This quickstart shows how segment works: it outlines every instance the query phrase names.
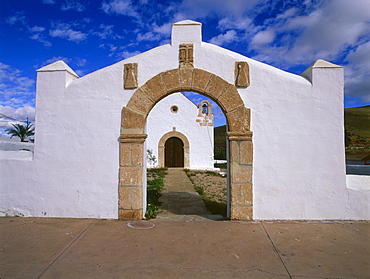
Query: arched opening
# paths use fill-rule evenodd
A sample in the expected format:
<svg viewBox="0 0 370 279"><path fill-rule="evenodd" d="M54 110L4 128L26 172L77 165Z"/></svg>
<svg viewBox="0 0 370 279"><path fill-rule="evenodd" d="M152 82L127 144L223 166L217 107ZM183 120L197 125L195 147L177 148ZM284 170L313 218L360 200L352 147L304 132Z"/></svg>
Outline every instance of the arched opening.
<svg viewBox="0 0 370 279"><path fill-rule="evenodd" d="M170 137L165 143L165 167L184 167L184 144L180 138L176 137Z"/></svg>
<svg viewBox="0 0 370 279"><path fill-rule="evenodd" d="M160 139L158 145L158 166L159 168L168 167L166 164L165 160L166 156L165 145L170 138L176 138L180 140L182 144L182 166L178 166L180 167L189 168L190 164L190 144L188 139L185 135L180 132L176 131L172 131L163 135ZM180 162L180 159L176 159L179 160ZM168 152L170 151L169 149Z"/></svg>
<svg viewBox="0 0 370 279"><path fill-rule="evenodd" d="M202 108L202 113L207 114L208 114L208 105L205 103L203 103Z"/></svg>
<svg viewBox="0 0 370 279"><path fill-rule="evenodd" d="M229 167L228 172L229 204L229 218L236 220L253 220L252 174L253 164L253 156L252 133L250 129L250 110L245 107L236 87L232 84L213 74L203 70L194 68L174 69L156 75L135 91L127 105L122 111L120 155L119 214L119 219L141 219L146 206L144 202L145 180L143 175L147 169L144 163L145 131L146 118L154 105L167 96L175 92L192 91L205 95L217 103L221 108L227 120L228 130L227 134L228 140Z"/></svg>

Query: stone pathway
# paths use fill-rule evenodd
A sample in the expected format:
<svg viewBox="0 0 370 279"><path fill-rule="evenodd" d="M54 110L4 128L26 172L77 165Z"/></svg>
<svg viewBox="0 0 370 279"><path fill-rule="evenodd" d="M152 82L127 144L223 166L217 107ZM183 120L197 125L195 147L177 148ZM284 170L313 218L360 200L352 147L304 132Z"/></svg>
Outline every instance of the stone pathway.
<svg viewBox="0 0 370 279"><path fill-rule="evenodd" d="M165 188L160 199L162 203L161 210L163 211L158 214L157 219L159 219L189 221L206 220L223 220L224 218L220 215L212 215L208 210L199 194L195 190L191 182L182 168L169 168L168 173L164 179Z"/></svg>

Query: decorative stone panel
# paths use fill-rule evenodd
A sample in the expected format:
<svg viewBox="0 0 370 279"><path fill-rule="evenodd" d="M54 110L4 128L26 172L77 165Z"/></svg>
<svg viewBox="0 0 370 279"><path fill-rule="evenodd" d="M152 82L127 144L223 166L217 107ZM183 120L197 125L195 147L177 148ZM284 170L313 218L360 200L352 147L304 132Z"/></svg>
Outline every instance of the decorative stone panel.
<svg viewBox="0 0 370 279"><path fill-rule="evenodd" d="M194 50L193 44L180 44L179 51L179 68L193 68L194 66L193 50Z"/></svg>
<svg viewBox="0 0 370 279"><path fill-rule="evenodd" d="M132 89L137 88L138 84L137 78L137 74L138 70L137 71L138 66L137 63L129 63L124 65L124 88L127 89Z"/></svg>
<svg viewBox="0 0 370 279"><path fill-rule="evenodd" d="M236 62L235 65L235 85L236 87L245 88L249 86L250 85L250 81L249 66L247 62Z"/></svg>

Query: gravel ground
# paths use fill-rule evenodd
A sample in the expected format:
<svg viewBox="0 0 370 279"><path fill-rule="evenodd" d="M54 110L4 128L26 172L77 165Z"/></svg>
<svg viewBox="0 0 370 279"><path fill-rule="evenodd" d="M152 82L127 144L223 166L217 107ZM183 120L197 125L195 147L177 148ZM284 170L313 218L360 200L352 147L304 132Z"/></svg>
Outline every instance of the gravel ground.
<svg viewBox="0 0 370 279"><path fill-rule="evenodd" d="M226 178L222 176L215 172L205 171L187 171L188 176L190 180L191 180L195 187L200 187L203 191L205 196L207 196L211 200L218 203L226 203L227 199Z"/></svg>

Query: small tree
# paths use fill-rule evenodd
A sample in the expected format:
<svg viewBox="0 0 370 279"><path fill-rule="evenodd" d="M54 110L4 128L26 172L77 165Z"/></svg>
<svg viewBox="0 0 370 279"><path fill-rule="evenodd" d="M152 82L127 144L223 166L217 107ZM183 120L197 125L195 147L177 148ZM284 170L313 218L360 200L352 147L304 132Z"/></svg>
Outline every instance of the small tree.
<svg viewBox="0 0 370 279"><path fill-rule="evenodd" d="M9 128L5 130L10 136L11 134L11 138L15 136L20 138L21 142L25 142L25 140L26 138L34 135L34 129L33 124L31 124L27 121L26 125L18 124L12 124L13 128Z"/></svg>
<svg viewBox="0 0 370 279"><path fill-rule="evenodd" d="M152 149L148 149L147 152L149 162L150 166L151 167L155 167L155 166L157 162L156 158L153 153L153 150Z"/></svg>

